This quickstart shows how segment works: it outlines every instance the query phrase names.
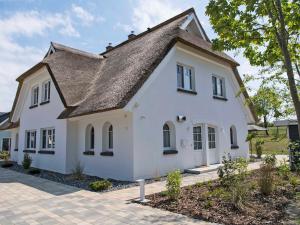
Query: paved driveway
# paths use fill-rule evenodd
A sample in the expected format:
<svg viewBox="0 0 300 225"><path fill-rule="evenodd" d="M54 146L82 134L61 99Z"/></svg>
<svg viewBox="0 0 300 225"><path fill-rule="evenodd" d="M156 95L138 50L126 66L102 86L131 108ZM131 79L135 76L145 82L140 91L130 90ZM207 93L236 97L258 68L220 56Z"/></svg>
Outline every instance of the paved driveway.
<svg viewBox="0 0 300 225"><path fill-rule="evenodd" d="M184 216L137 204L131 202L132 199L138 197L139 189L136 187L105 193L97 193L78 189L74 187L68 186L32 176L19 173L6 169L0 168L0 224L63 224L78 224L82 225L89 224L99 224L103 225L118 224L197 224L202 225L210 223L192 219ZM185 177L183 179L183 186L205 181L217 178L217 172L209 172L209 173ZM164 190L165 182L157 182L152 184L146 185L146 194L155 193ZM250 169L255 169L259 167L259 163L254 163L249 166Z"/></svg>
<svg viewBox="0 0 300 225"><path fill-rule="evenodd" d="M131 197L138 197L138 188L131 188L123 190L105 193L96 193L75 188L32 176L19 173L9 170L0 168L0 192L1 196L0 207L0 224L47 224L51 225L58 224L78 224L82 225L89 224L99 224L103 225L110 224L199 224L210 224L205 222L201 222L188 218L184 216L153 208L139 205L128 201Z"/></svg>

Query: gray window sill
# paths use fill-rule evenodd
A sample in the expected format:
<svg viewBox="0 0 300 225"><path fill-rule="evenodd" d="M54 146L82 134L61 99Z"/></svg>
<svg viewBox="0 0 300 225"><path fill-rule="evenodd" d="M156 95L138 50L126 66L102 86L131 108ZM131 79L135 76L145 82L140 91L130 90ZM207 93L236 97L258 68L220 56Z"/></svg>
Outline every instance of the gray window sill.
<svg viewBox="0 0 300 225"><path fill-rule="evenodd" d="M224 97L219 96L215 96L214 94L213 98L218 100L227 101L228 101L228 99Z"/></svg>
<svg viewBox="0 0 300 225"><path fill-rule="evenodd" d="M181 88L177 88L177 91L180 92L187 93L188 94L197 95L197 92L192 90L188 90Z"/></svg>
<svg viewBox="0 0 300 225"><path fill-rule="evenodd" d="M26 149L22 151L25 153L36 153L36 150L32 150Z"/></svg>
<svg viewBox="0 0 300 225"><path fill-rule="evenodd" d="M40 154L47 154L54 155L55 153L55 151L51 150L41 150L37 152Z"/></svg>
<svg viewBox="0 0 300 225"><path fill-rule="evenodd" d="M83 154L86 155L91 155L89 156L94 155L95 155L95 152L91 150L87 150L89 151L84 151Z"/></svg>
<svg viewBox="0 0 300 225"><path fill-rule="evenodd" d="M102 156L112 156L115 154L111 151L104 151L99 154Z"/></svg>
<svg viewBox="0 0 300 225"><path fill-rule="evenodd" d="M169 150L165 150L163 151L163 155L169 155L178 154L178 151L175 149L171 149Z"/></svg>

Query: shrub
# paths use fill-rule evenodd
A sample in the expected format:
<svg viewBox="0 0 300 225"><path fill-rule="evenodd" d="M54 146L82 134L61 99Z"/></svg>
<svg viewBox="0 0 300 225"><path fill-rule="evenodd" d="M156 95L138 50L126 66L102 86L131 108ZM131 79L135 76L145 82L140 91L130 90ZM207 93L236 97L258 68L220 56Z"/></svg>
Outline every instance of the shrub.
<svg viewBox="0 0 300 225"><path fill-rule="evenodd" d="M260 138L261 139L257 139L255 145L256 153L258 158L261 158L263 149L264 140Z"/></svg>
<svg viewBox="0 0 300 225"><path fill-rule="evenodd" d="M90 183L89 186L93 191L101 191L109 189L111 186L112 188L112 183L110 181L106 180L102 180L98 181L95 181Z"/></svg>
<svg viewBox="0 0 300 225"><path fill-rule="evenodd" d="M300 186L300 181L297 176L290 176L290 180L289 178L290 183L294 188L298 186L299 184Z"/></svg>
<svg viewBox="0 0 300 225"><path fill-rule="evenodd" d="M275 155L273 154L271 155L266 155L264 159L263 158L263 163L272 167L273 168L277 167L276 166L277 160Z"/></svg>
<svg viewBox="0 0 300 225"><path fill-rule="evenodd" d="M32 161L32 159L28 153L25 153L24 156L22 164L24 169L29 169L31 165Z"/></svg>
<svg viewBox="0 0 300 225"><path fill-rule="evenodd" d="M10 156L9 152L7 151L1 151L0 154L0 159L5 160L3 161L8 161Z"/></svg>
<svg viewBox="0 0 300 225"><path fill-rule="evenodd" d="M239 210L242 209L246 201L249 188L247 184L241 182L237 182L234 186L231 186L230 190L229 194L230 192L231 199L233 206Z"/></svg>
<svg viewBox="0 0 300 225"><path fill-rule="evenodd" d="M180 194L180 188L182 177L181 179L181 174L179 170L175 170L175 171L168 173L166 186L168 195L170 199L174 200L178 199L178 198Z"/></svg>
<svg viewBox="0 0 300 225"><path fill-rule="evenodd" d="M290 178L291 173L289 165L286 161L287 160L282 160L284 161L280 162L280 166L278 168L278 173L281 178L285 180L289 180L289 176Z"/></svg>
<svg viewBox="0 0 300 225"><path fill-rule="evenodd" d="M221 183L225 188L229 188L229 187L233 182L234 176L236 171L235 164L235 163L232 159L229 153L227 159L224 155L222 162L223 166L219 167L217 172Z"/></svg>
<svg viewBox="0 0 300 225"><path fill-rule="evenodd" d="M73 178L77 180L81 180L84 179L84 173L83 175L84 170L84 166L79 162L77 162L74 169L72 170L72 174Z"/></svg>
<svg viewBox="0 0 300 225"><path fill-rule="evenodd" d="M36 168L33 168L29 170L28 173L32 175L39 174L40 174L41 170L40 172L40 169Z"/></svg>
<svg viewBox="0 0 300 225"><path fill-rule="evenodd" d="M258 183L260 190L260 192L264 195L270 195L272 192L273 191L275 182L274 175L273 173L274 169L271 165L267 164L262 164L260 170L260 175Z"/></svg>

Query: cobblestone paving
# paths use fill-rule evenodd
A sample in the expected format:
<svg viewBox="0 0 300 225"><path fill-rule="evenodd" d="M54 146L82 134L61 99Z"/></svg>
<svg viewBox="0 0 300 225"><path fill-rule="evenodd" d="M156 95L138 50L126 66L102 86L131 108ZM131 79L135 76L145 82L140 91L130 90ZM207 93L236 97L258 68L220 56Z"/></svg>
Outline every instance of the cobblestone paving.
<svg viewBox="0 0 300 225"><path fill-rule="evenodd" d="M79 224L81 225L94 224L108 225L113 224L132 224L136 225L141 224L200 224L198 225L213 224L202 221L192 219L185 216L137 204L131 202L131 200L138 197L139 191L139 187L134 187L117 191L102 193L96 193L57 183L32 176L19 173L6 169L0 168L0 224L6 225L13 224L23 225L28 224L42 224L46 225L63 224ZM183 178L183 186L218 178L215 171L204 174L189 176ZM146 194L152 194L164 190L165 182L158 182L146 185ZM250 165L250 169L255 169L259 167L259 163L255 163Z"/></svg>

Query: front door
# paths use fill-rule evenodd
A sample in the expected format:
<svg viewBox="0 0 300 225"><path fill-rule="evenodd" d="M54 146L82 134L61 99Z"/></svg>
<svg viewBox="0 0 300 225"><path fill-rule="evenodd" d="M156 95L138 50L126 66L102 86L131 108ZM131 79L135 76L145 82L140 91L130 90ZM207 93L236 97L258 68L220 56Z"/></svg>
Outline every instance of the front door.
<svg viewBox="0 0 300 225"><path fill-rule="evenodd" d="M208 127L207 135L208 141L208 152L209 164L214 164L219 163L219 158L217 148L217 129L215 127L209 126Z"/></svg>
<svg viewBox="0 0 300 225"><path fill-rule="evenodd" d="M193 144L195 167L197 167L201 166L205 164L205 156L203 146L203 127L200 125L195 125L193 128Z"/></svg>

